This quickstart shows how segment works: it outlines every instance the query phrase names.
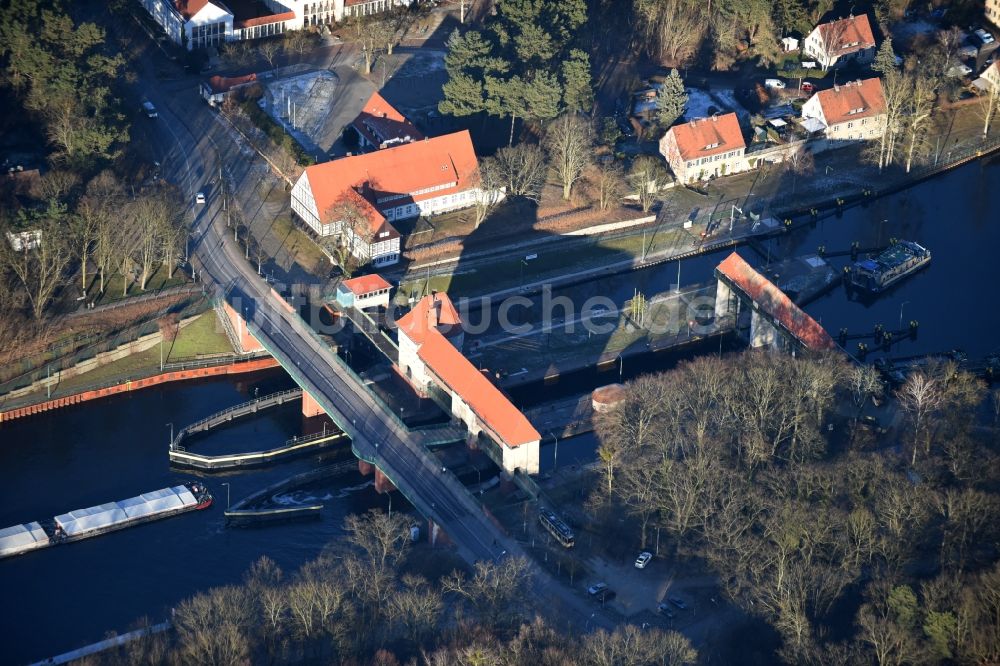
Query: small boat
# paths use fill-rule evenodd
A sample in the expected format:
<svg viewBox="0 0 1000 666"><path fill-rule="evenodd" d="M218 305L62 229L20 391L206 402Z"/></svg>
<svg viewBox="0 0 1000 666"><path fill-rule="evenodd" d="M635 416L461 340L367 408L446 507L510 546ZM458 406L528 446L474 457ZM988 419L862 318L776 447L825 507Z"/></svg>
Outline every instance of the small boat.
<svg viewBox="0 0 1000 666"><path fill-rule="evenodd" d="M54 517L48 521L36 521L0 530L0 558L16 555L33 550L92 537L185 512L205 509L212 505L213 497L202 483L193 482L142 494L132 498L71 511Z"/></svg>
<svg viewBox="0 0 1000 666"><path fill-rule="evenodd" d="M881 292L908 275L927 265L931 259L930 251L917 243L910 241L899 241L875 257L855 262L850 268L847 279L851 285L872 293Z"/></svg>

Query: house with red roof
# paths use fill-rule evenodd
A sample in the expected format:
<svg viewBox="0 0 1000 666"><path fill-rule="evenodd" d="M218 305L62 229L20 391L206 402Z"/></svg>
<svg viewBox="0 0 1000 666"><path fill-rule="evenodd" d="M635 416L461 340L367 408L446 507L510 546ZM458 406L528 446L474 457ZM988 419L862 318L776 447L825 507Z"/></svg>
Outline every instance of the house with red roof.
<svg viewBox="0 0 1000 666"><path fill-rule="evenodd" d="M504 469L510 473L518 469L531 475L538 472L540 435L528 420L492 382L484 372L476 368L461 352L464 336L461 319L451 300L443 293L434 293L423 298L398 321L399 369L419 389L426 392L435 391L448 397L452 414L460 419L474 436L487 438L497 445Z"/></svg>
<svg viewBox="0 0 1000 666"><path fill-rule="evenodd" d="M349 245L354 256L381 266L396 263L400 255L399 233L393 225L394 221L469 207L483 194L476 184L478 163L468 131L394 145L378 151L346 157L306 168L291 190L291 207L296 216L321 237L336 235ZM503 193L491 193L495 198Z"/></svg>
<svg viewBox="0 0 1000 666"><path fill-rule="evenodd" d="M200 89L202 97L212 106L221 104L236 91L256 84L259 80L255 72L249 74L232 77L225 77L216 75L211 77L206 81L202 82Z"/></svg>
<svg viewBox="0 0 1000 666"><path fill-rule="evenodd" d="M746 145L737 115L731 112L672 126L660 141L659 152L665 158L678 181L682 184L746 171L749 167L745 155Z"/></svg>
<svg viewBox="0 0 1000 666"><path fill-rule="evenodd" d="M805 56L815 59L824 70L851 62L869 64L875 59L876 43L868 15L852 16L817 25L804 41L803 52Z"/></svg>
<svg viewBox="0 0 1000 666"><path fill-rule="evenodd" d="M802 125L809 131L822 134L826 141L825 149L848 143L876 138L884 132L887 119L885 101L881 81L878 77L836 85L832 88L817 92L804 104L801 111Z"/></svg>
<svg viewBox="0 0 1000 666"><path fill-rule="evenodd" d="M382 97L379 93L374 92L356 119L347 128L356 136L360 150L373 149L382 149L399 144L422 140L423 136L412 123Z"/></svg>
<svg viewBox="0 0 1000 666"><path fill-rule="evenodd" d="M370 274L342 281L337 287L335 297L336 302L343 307L352 307L360 310L377 307L387 308L392 287L390 283L378 274Z"/></svg>

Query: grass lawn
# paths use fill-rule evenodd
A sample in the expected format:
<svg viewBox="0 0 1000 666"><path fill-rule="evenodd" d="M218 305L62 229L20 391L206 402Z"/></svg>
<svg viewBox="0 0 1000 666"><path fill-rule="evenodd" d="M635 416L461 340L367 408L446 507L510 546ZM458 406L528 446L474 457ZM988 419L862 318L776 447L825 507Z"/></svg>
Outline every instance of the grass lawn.
<svg viewBox="0 0 1000 666"><path fill-rule="evenodd" d="M279 215L272 223L269 233L275 237L294 262L300 265L305 271L317 275L325 275L329 266L329 260L310 236L295 226L289 216Z"/></svg>
<svg viewBox="0 0 1000 666"><path fill-rule="evenodd" d="M172 277L168 276L166 266L160 266L147 282L146 289L142 290L138 281L130 281L127 291L123 296L123 290L125 278L118 273L105 280L105 290L103 294L98 294L99 280L95 278L90 283L90 292L94 297L93 302L97 305L101 305L144 294L153 292L172 287L183 285L189 282L188 276L180 270L175 270Z"/></svg>
<svg viewBox="0 0 1000 666"><path fill-rule="evenodd" d="M217 318L214 311L208 311L199 316L194 322L181 329L171 346L163 345L164 362L174 362L199 355L228 353L233 351L228 339L217 322ZM53 396L70 394L82 388L97 384L110 383L135 375L156 373L160 366L160 346L157 345L145 351L136 353L61 382L53 389ZM35 395L45 395L44 388Z"/></svg>

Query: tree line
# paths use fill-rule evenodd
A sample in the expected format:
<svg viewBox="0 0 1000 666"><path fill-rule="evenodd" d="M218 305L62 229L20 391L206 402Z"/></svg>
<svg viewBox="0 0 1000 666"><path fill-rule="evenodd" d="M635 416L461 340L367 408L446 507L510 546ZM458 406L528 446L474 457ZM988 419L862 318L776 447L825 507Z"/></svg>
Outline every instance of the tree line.
<svg viewBox="0 0 1000 666"><path fill-rule="evenodd" d="M180 213L182 209L176 190L163 184L154 185L139 192L127 192L122 182L109 170L102 171L83 186L75 172L53 170L41 176L33 193L41 203L13 214L5 210L0 219L0 277L8 290L9 298L4 304L13 315L24 307L36 321L43 319L61 289L70 289L74 275L79 277L78 287L84 297L93 300L103 294L114 276L121 278L121 295L125 296L133 285L144 291L150 279L160 266L165 266L171 277L179 262L184 245L185 226Z"/></svg>
<svg viewBox="0 0 1000 666"><path fill-rule="evenodd" d="M25 110L38 122L55 151L53 158L59 163L75 171L91 172L121 155L128 138L128 124L113 91L123 73L125 59L106 44L104 29L92 23L75 23L59 2L42 2L38 0L9 0L0 14L0 58L3 62L4 85L10 87L22 102Z"/></svg>
<svg viewBox="0 0 1000 666"><path fill-rule="evenodd" d="M587 6L585 0L497 0L494 15L488 19L482 29L456 30L449 38L445 66L449 79L443 86L444 99L438 104L440 113L458 117L484 114L498 118L511 118L509 143L513 144L515 120L552 120L564 112L588 111L593 103L590 57L580 44L579 32L587 22Z"/></svg>
<svg viewBox="0 0 1000 666"><path fill-rule="evenodd" d="M262 556L246 573L242 583L207 590L181 602L172 613L172 631L135 640L116 650L91 659L91 663L201 664L223 666L249 663L339 663L393 666L400 664L435 666L593 665L640 666L659 664L681 666L694 663L698 655L687 639L675 632L626 625L610 633L602 630L582 636L570 635L534 615L531 566L519 557L479 563L467 571L455 570L432 582L406 565L411 546L408 517L373 511L345 519L345 537L290 575L284 572L271 560Z"/></svg>
<svg viewBox="0 0 1000 666"><path fill-rule="evenodd" d="M898 390L886 395L877 372L869 366L853 366L834 356L799 358L752 352L727 358L703 357L662 375L644 377L629 384L624 402L598 419L600 475L590 500L599 524L615 522L623 506L632 518L638 544L646 547L652 530L665 530L679 557L702 558L718 575L722 589L735 604L770 623L783 639L780 656L785 663L994 663L1000 655L1000 536L996 415L1000 413L1000 389L990 393L982 381L948 363L914 372ZM902 422L895 438L879 439L858 420L874 401L892 401ZM842 626L843 605L853 608L854 628ZM981 418L986 402L992 404L993 422L985 425ZM863 600L851 602L856 589L863 589ZM831 641L830 634L849 637Z"/></svg>

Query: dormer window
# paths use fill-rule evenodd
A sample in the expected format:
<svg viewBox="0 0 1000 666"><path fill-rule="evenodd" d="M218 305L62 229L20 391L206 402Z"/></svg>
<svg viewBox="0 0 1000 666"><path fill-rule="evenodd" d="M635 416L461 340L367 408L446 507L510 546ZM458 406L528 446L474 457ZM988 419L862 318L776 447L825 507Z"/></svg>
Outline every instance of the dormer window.
<svg viewBox="0 0 1000 666"><path fill-rule="evenodd" d="M721 145L717 142L705 146L704 150L710 150L715 148Z"/></svg>
<svg viewBox="0 0 1000 666"><path fill-rule="evenodd" d="M865 110L864 107L859 107L861 108L851 109L847 114L852 115L861 113Z"/></svg>

